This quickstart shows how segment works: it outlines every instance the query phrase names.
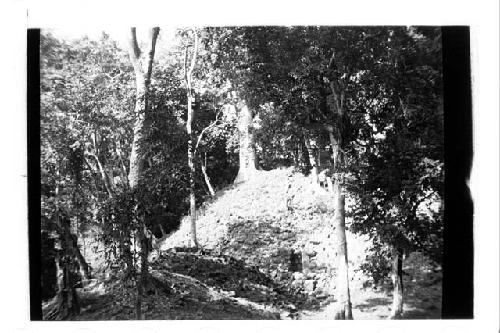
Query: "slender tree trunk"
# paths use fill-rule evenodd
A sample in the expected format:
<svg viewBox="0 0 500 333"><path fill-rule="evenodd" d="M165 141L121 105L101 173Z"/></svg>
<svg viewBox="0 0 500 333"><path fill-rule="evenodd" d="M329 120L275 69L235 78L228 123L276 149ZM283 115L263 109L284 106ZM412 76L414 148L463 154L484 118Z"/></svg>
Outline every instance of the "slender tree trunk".
<svg viewBox="0 0 500 333"><path fill-rule="evenodd" d="M345 200L344 196L341 192L339 182L336 178L333 183L333 193L335 205L334 222L334 227L336 231L336 242L338 247L337 252L337 281L336 285L338 302L335 315L335 319L352 319L352 307L350 297L348 267L348 263L347 244L345 230Z"/></svg>
<svg viewBox="0 0 500 333"><path fill-rule="evenodd" d="M196 208L195 185L195 176L194 153L194 137L192 129L194 114L192 103L194 99L191 82L192 78L192 73L194 69L196 61L198 49L198 40L197 31L194 29L194 50L191 58L189 70L187 66L188 60L188 47L186 47L185 54L184 69L187 92L187 117L186 128L188 136L188 149L187 153L188 157L189 179L190 218L191 230L191 240L194 247L198 249L199 245L197 238L196 223Z"/></svg>
<svg viewBox="0 0 500 333"><path fill-rule="evenodd" d="M345 228L345 200L342 189L342 185L344 176L344 163L342 145L342 139L344 135L343 121L346 116L346 111L344 107L344 94L342 90L342 86L338 80L337 67L335 63L335 53L333 53L328 66L328 74L325 78L330 87L331 93L327 99L327 104L335 121L334 126L326 126L330 140L332 152L333 176L333 184L329 186L333 189L334 211L334 222L335 234L338 246L337 257L338 268L337 275L337 291L338 303L335 314L335 319L352 319L352 307L350 299L348 268L347 242Z"/></svg>
<svg viewBox="0 0 500 333"><path fill-rule="evenodd" d="M391 312L391 318L396 319L401 318L403 313L403 251L399 248L393 248L392 279L394 288L393 293L393 302Z"/></svg>
<svg viewBox="0 0 500 333"><path fill-rule="evenodd" d="M252 126L253 119L251 110L247 106L245 100L240 103L238 130L239 128L239 170L234 183L243 182L251 178L256 171L256 156L254 142L254 136Z"/></svg>
<svg viewBox="0 0 500 333"><path fill-rule="evenodd" d="M187 128L188 137L188 156L189 178L190 219L191 227L191 240L194 247L198 248L199 246L197 238L196 225L196 208L195 185L195 168L193 158L193 140L192 127L193 112L191 102L192 97L190 93L188 93L188 119L186 124Z"/></svg>
<svg viewBox="0 0 500 333"><path fill-rule="evenodd" d="M148 126L146 120L149 112L148 97L148 93L155 51L157 36L158 38L159 28L152 28L149 33L148 46L145 54L142 54L137 41L136 28L131 28L129 39L129 55L134 69L136 85L136 100L134 112L135 114L134 135L130 157L129 175L128 176L129 186L132 190L136 188L138 184L143 171L144 162L143 158L140 154L141 149L140 145L143 139ZM142 226L138 228L137 235L141 248L141 268L140 277L136 283L137 288L136 309L136 319L145 319L142 310L142 302L145 283L148 279L148 268L149 234L144 223L143 217L138 217Z"/></svg>
<svg viewBox="0 0 500 333"><path fill-rule="evenodd" d="M318 167L316 162L316 158L311 143L309 136L310 135L304 134L304 143L306 147L308 155L310 166L311 164L311 173L312 183L315 185L319 184L318 173Z"/></svg>
<svg viewBox="0 0 500 333"><path fill-rule="evenodd" d="M188 151L187 153L188 157L189 179L189 190L190 212L191 234L191 240L194 247L198 248L199 246L197 238L196 225L196 208L195 185L195 168L193 158L193 142L192 123L193 119L192 98L191 93L188 89L187 97L188 101L188 117L186 125L187 129L188 137Z"/></svg>

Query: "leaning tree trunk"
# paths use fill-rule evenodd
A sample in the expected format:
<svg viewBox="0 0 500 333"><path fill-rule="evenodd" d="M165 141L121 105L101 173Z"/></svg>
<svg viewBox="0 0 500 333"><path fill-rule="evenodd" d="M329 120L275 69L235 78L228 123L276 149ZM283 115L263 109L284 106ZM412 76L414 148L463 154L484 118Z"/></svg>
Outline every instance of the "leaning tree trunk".
<svg viewBox="0 0 500 333"><path fill-rule="evenodd" d="M204 179L210 194L212 197L215 196L215 191L212 185L209 177L206 170L207 160L207 155L208 154L204 153L204 160L201 164L201 168Z"/></svg>
<svg viewBox="0 0 500 333"><path fill-rule="evenodd" d="M148 48L143 55L137 41L136 32L136 28L131 28L129 39L129 55L134 68L136 87L136 100L134 112L135 116L134 133L132 148L130 156L130 165L128 178L129 182L129 186L132 190L136 188L143 171L144 159L140 156L141 144L148 127L147 118L149 109L148 100L148 92L150 81L157 37L159 32L159 28L151 28L148 41ZM136 319L144 319L142 312L142 301L145 284L148 279L148 268L149 234L143 218L139 217L141 227L138 228L137 235L140 246L141 256L141 264L140 277L137 282L136 315Z"/></svg>
<svg viewBox="0 0 500 333"><path fill-rule="evenodd" d="M391 312L391 318L396 319L401 318L403 313L403 251L399 248L394 247L393 251L392 266L392 279L394 288L393 293L393 302Z"/></svg>
<svg viewBox="0 0 500 333"><path fill-rule="evenodd" d="M252 126L253 119L251 110L248 107L244 100L240 103L238 131L239 129L239 170L236 178L234 182L236 183L245 181L251 178L256 171L256 156L254 142L254 136Z"/></svg>
<svg viewBox="0 0 500 333"><path fill-rule="evenodd" d="M332 153L333 175L333 183L330 187L333 189L334 211L334 229L338 247L337 256L338 271L337 272L337 293L338 301L336 311L334 315L336 319L352 319L352 307L350 298L348 266L347 243L345 225L345 199L343 193L342 185L344 178L344 162L342 146L345 135L343 123L347 116L345 108L343 87L340 81L340 76L335 61L335 53L333 53L328 66L328 72L325 78L329 85L331 93L327 99L327 104L334 120L333 126L326 126L330 139Z"/></svg>

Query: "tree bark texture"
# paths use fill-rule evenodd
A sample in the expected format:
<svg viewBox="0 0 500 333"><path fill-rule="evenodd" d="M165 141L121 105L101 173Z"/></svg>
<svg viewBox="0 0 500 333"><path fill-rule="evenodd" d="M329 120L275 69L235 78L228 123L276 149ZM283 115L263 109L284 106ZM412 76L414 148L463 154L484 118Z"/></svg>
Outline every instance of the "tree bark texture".
<svg viewBox="0 0 500 333"><path fill-rule="evenodd" d="M136 189L143 171L143 167L144 163L143 158L140 154L142 141L147 130L148 125L147 120L149 110L148 99L148 93L151 76L157 38L160 29L156 27L150 30L146 52L143 55L139 47L136 34L136 28L131 28L129 38L129 53L130 59L134 68L136 87L136 101L134 110L135 118L133 142L130 157L130 163L128 179L130 189ZM144 319L142 311L142 302L144 290L144 286L148 278L148 267L149 235L144 224L144 220L141 220L142 228L138 228L137 235L141 248L141 267L140 276L136 284L137 288L136 309L136 319Z"/></svg>
<svg viewBox="0 0 500 333"><path fill-rule="evenodd" d="M256 156L254 142L254 137L252 125L253 119L251 110L248 107L245 101L241 101L240 105L238 131L239 129L239 170L234 183L243 182L251 178L256 170Z"/></svg>
<svg viewBox="0 0 500 333"><path fill-rule="evenodd" d="M398 248L394 248L393 251L392 275L393 287L394 285L393 294L393 300L391 312L391 318L396 319L401 318L403 313L403 251Z"/></svg>

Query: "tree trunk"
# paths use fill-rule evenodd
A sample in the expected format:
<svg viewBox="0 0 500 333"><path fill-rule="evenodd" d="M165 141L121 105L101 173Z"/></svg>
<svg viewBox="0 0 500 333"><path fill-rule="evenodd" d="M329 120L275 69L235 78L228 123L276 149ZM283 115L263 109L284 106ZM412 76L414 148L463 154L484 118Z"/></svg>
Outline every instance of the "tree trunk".
<svg viewBox="0 0 500 333"><path fill-rule="evenodd" d="M195 185L195 170L193 158L193 140L192 127L193 111L192 107L191 102L192 97L190 92L188 92L188 119L186 124L188 136L188 156L189 178L190 219L191 227L191 240L194 247L197 248L199 247L196 230L196 208Z"/></svg>
<svg viewBox="0 0 500 333"><path fill-rule="evenodd" d="M135 116L134 131L133 140L130 157L129 175L128 176L130 188L135 188L139 181L139 177L142 172L144 162L142 158L139 158L139 145L143 138L143 134L145 131L144 125L145 125L145 114L146 107L145 103L146 97L146 86L143 73L136 70L136 100L134 112Z"/></svg>
<svg viewBox="0 0 500 333"><path fill-rule="evenodd" d="M392 279L394 287L393 294L393 302L391 312L391 319L398 319L402 317L403 311L403 267L402 269L403 261L403 251L399 248L393 248Z"/></svg>
<svg viewBox="0 0 500 333"><path fill-rule="evenodd" d="M62 219L59 210L59 184L58 180L60 176L58 165L56 168L55 205L55 218L58 234L56 246L56 260L55 258L57 283L58 290L56 296L56 305L51 312L45 318L52 320L59 320L64 319L73 314L78 314L80 311L78 296L74 287L75 284L70 273L72 255L74 251L70 251L73 244L73 238L70 238L69 227Z"/></svg>
<svg viewBox="0 0 500 333"><path fill-rule="evenodd" d="M80 313L80 308L79 299L73 284L70 272L70 265L68 261L68 256L64 253L64 249L57 252L55 262L56 266L58 291L56 295L56 306L46 315L45 319L50 320L63 320L72 315L76 315Z"/></svg>
<svg viewBox="0 0 500 333"><path fill-rule="evenodd" d="M234 182L236 183L245 181L251 178L256 171L256 156L254 144L254 136L252 126L253 119L251 110L248 107L244 101L242 101L239 113L239 122L238 126L239 132L239 169L238 174Z"/></svg>
<svg viewBox="0 0 500 333"><path fill-rule="evenodd" d="M304 143L306 147L308 155L310 166L311 164L311 173L312 183L315 185L319 184L318 173L318 167L316 162L316 158L311 143L309 136L310 135L304 134Z"/></svg>
<svg viewBox="0 0 500 333"><path fill-rule="evenodd" d="M337 306L335 314L335 319L352 319L352 307L350 299L348 268L348 263L347 244L345 230L345 199L342 193L338 179L334 179L333 184L333 195L335 206L334 219L333 217L336 237L337 249L337 263L338 263L336 288L337 292Z"/></svg>
<svg viewBox="0 0 500 333"><path fill-rule="evenodd" d="M129 186L132 190L136 188L142 175L144 162L140 153L141 149L140 145L143 140L145 132L147 131L148 123L146 122L149 110L148 99L148 93L157 38L159 32L159 28L152 28L149 33L148 48L145 54L142 54L137 41L136 28L131 28L129 39L129 55L134 69L136 85L136 100L134 112L135 116L134 134L130 158L129 176L128 176ZM141 270L140 277L136 283L137 290L136 307L136 319L144 319L142 312L142 301L144 289L144 285L148 279L148 253L149 249L148 242L148 234L143 217L138 217L141 227L137 231L137 236L141 246Z"/></svg>
<svg viewBox="0 0 500 333"><path fill-rule="evenodd" d="M341 160L341 152L338 141L335 137L333 133L333 129L329 127L328 131L332 153L332 162L333 168L339 167L341 163L340 158Z"/></svg>
<svg viewBox="0 0 500 333"><path fill-rule="evenodd" d="M307 148L305 144L305 140L302 136L301 138L298 145L299 157L299 165L302 169L307 170L309 171L312 166L310 164L310 160L308 154Z"/></svg>
<svg viewBox="0 0 500 333"><path fill-rule="evenodd" d="M148 259L150 248L150 241L148 237L148 232L145 226L142 227L144 228L143 232L139 234L140 250L140 268L140 275L137 287L136 310L136 319L141 320L146 319L142 311L142 300L144 295L144 291L149 279L148 270Z"/></svg>
<svg viewBox="0 0 500 333"><path fill-rule="evenodd" d="M80 249L79 249L76 235L72 234L69 228L67 221L61 221L59 226L63 234L66 244L66 246L71 254L76 260L78 264L79 268L79 272L83 281L91 279L91 273L90 267L81 253Z"/></svg>
<svg viewBox="0 0 500 333"><path fill-rule="evenodd" d="M74 287L75 282L71 273L72 251L69 251L69 245L68 238L61 232L61 228L58 228L59 232L56 244L56 255L55 260L57 284L56 305L46 316L45 319L50 320L63 320L72 315L76 315L80 313L80 306L78 296ZM58 191L58 186L56 186L56 196ZM56 219L59 219L58 213L56 213ZM56 223L60 226L60 221Z"/></svg>
<svg viewBox="0 0 500 333"><path fill-rule="evenodd" d="M144 57L138 45L136 34L136 28L131 28L131 33L129 41L129 55L134 68L136 87L136 99L134 111L135 116L134 133L132 147L130 157L130 163L128 179L130 188L135 188L138 183L143 167L144 161L139 155L140 148L139 146L146 130L146 118L148 110L148 92L151 75L157 37L159 32L159 28L151 28L148 49Z"/></svg>
<svg viewBox="0 0 500 333"><path fill-rule="evenodd" d="M344 163L342 146L342 142L344 127L341 121L346 116L344 106L344 93L342 90L342 86L338 80L337 67L335 63L335 53L333 53L328 66L328 75L324 77L329 84L331 92L327 99L327 105L335 121L334 126L325 126L329 134L332 152L332 156L333 184L332 184L334 200L334 227L338 246L337 257L338 262L337 283L337 288L338 304L335 315L335 319L352 319L352 306L350 300L348 268L347 242L345 228L345 199L342 190L342 186L344 175Z"/></svg>
<svg viewBox="0 0 500 333"><path fill-rule="evenodd" d="M198 40L197 31L194 29L194 50L191 59L189 69L187 68L188 52L188 47L186 47L185 54L184 69L187 92L186 91L187 99L187 117L186 128L188 136L188 149L187 153L188 157L189 179L190 216L191 232L191 240L194 247L198 249L199 245L197 238L196 225L196 208L195 185L195 176L194 153L194 144L193 146L194 138L192 128L193 123L194 111L192 107L192 103L194 99L191 82L192 78L192 74L196 62L198 47Z"/></svg>

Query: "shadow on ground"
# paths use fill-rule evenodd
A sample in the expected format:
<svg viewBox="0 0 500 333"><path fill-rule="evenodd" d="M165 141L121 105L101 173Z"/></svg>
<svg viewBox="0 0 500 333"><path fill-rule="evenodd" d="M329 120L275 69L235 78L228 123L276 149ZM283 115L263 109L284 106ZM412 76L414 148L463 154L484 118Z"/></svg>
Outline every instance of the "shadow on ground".
<svg viewBox="0 0 500 333"><path fill-rule="evenodd" d="M299 289L294 289L289 282L273 279L257 267L232 257L211 251L198 252L187 248L178 248L163 252L151 263L150 278L142 308L146 319L162 320L179 319L198 320L217 319L331 319L335 305L332 297L321 301L314 297L306 295ZM135 320L135 310L136 290L132 282L125 283L115 278L111 278L105 282L98 283L93 288L78 289L81 300L81 314L66 319L71 320ZM432 319L440 317L440 276L428 275L416 280L407 278L405 282L405 308L403 319ZM391 293L383 289L377 290L354 290L353 312L355 319L385 319L389 317L391 302ZM50 310L50 304L45 306L44 313Z"/></svg>
<svg viewBox="0 0 500 333"><path fill-rule="evenodd" d="M275 281L254 266L246 265L244 261L235 259L229 256L206 251L201 253L186 249L176 249L163 252L151 264L150 279L143 302L142 308L146 319L158 320L181 319L195 320L200 319L251 319L294 319L299 310L313 306L314 302L308 301L307 296L287 285ZM79 315L67 318L67 320L135 320L135 310L136 291L132 282L125 283L115 278L112 278L91 289L78 289L82 310ZM51 309L48 304L45 311Z"/></svg>
<svg viewBox="0 0 500 333"><path fill-rule="evenodd" d="M158 259L152 265L152 269L165 275L176 274L190 277L202 284L212 288L217 292L236 298L240 298L250 302L273 307L280 311L294 312L295 310L311 308L317 306L315 300L311 300L299 290L293 288L286 281L278 281L261 271L258 266L249 265L244 261L212 251L205 251L201 253L192 252L188 249L175 249L175 250L163 252Z"/></svg>
<svg viewBox="0 0 500 333"><path fill-rule="evenodd" d="M366 299L364 303L359 304L355 306L355 308L361 310L359 311L368 312L372 312L382 306L390 306L391 303L389 299L380 297L373 297L375 298L370 298Z"/></svg>

